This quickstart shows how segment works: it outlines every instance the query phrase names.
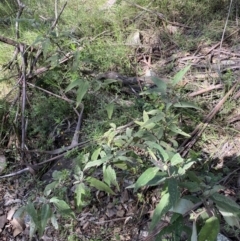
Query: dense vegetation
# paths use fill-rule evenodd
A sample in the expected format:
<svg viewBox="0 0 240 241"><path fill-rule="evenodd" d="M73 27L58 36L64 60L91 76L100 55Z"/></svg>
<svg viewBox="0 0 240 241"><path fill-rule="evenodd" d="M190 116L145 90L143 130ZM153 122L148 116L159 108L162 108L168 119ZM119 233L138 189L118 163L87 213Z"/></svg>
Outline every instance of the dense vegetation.
<svg viewBox="0 0 240 241"><path fill-rule="evenodd" d="M204 240L215 241L220 232L238 241L240 219L238 168L238 117L239 35L238 23L240 7L237 1L217 0L189 0L183 1L169 0L105 1L101 0L83 1L37 1L27 0L9 1L5 0L0 3L0 62L1 68L0 79L0 167L4 209L2 213L1 234L7 240L11 237L18 239L29 235L31 239L51 240L53 236L60 240ZM16 189L11 193L13 202L6 199L6 192L13 183ZM14 200L20 200L16 206ZM7 229L9 221L12 227Z"/></svg>

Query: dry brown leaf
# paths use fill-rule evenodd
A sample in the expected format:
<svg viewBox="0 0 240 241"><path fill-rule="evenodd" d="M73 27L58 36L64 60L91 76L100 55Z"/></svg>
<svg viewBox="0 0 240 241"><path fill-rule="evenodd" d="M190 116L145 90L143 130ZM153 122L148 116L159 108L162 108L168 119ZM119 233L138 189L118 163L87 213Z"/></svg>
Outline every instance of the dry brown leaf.
<svg viewBox="0 0 240 241"><path fill-rule="evenodd" d="M11 221L10 222L14 230L14 233L13 234L15 238L18 234L22 233L22 232L25 228L25 224L23 219L17 218L15 218Z"/></svg>
<svg viewBox="0 0 240 241"><path fill-rule="evenodd" d="M3 171L6 167L7 166L6 159L5 155L1 154L0 155L0 173L3 172Z"/></svg>
<svg viewBox="0 0 240 241"><path fill-rule="evenodd" d="M4 227L8 220L7 219L5 215L1 215L3 216L0 216L0 229L2 229Z"/></svg>
<svg viewBox="0 0 240 241"><path fill-rule="evenodd" d="M18 208L16 205L15 207L13 207L8 211L7 218L9 220L11 220L15 212Z"/></svg>
<svg viewBox="0 0 240 241"><path fill-rule="evenodd" d="M108 218L114 217L113 216L116 214L116 210L114 209L107 209L106 214Z"/></svg>
<svg viewBox="0 0 240 241"><path fill-rule="evenodd" d="M125 213L125 211L123 210L118 210L116 214L117 217L123 217Z"/></svg>
<svg viewBox="0 0 240 241"><path fill-rule="evenodd" d="M13 235L15 237L21 233L22 233L22 230L18 228L16 228L15 230L14 228Z"/></svg>

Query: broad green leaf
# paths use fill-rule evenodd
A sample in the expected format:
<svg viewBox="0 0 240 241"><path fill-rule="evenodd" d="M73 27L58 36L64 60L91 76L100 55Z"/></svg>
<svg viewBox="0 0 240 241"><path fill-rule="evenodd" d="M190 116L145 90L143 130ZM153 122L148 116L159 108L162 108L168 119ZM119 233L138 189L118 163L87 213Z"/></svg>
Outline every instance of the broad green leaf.
<svg viewBox="0 0 240 241"><path fill-rule="evenodd" d="M150 186L157 186L163 183L167 180L167 176L168 176L166 172L158 172L153 179L152 179L145 185Z"/></svg>
<svg viewBox="0 0 240 241"><path fill-rule="evenodd" d="M38 225L38 215L37 211L34 206L32 202L30 202L26 205L26 209L25 209L26 211L29 215L35 224Z"/></svg>
<svg viewBox="0 0 240 241"><path fill-rule="evenodd" d="M148 152L155 162L156 161L158 160L154 153L153 152L150 148L147 148Z"/></svg>
<svg viewBox="0 0 240 241"><path fill-rule="evenodd" d="M51 217L51 222L54 228L57 230L59 226L58 227L58 223L55 215L53 213Z"/></svg>
<svg viewBox="0 0 240 241"><path fill-rule="evenodd" d="M111 119L112 117L113 112L114 108L114 103L110 103L106 106L107 114L108 114L108 118Z"/></svg>
<svg viewBox="0 0 240 241"><path fill-rule="evenodd" d="M37 226L38 227L36 223L35 225L35 223L31 218L29 225L29 237L31 241L33 237L37 230Z"/></svg>
<svg viewBox="0 0 240 241"><path fill-rule="evenodd" d="M132 133L133 129L129 128L127 128L126 131L126 135L128 138L132 137Z"/></svg>
<svg viewBox="0 0 240 241"><path fill-rule="evenodd" d="M149 117L146 111L144 109L143 114L143 119L144 123L148 121L149 119Z"/></svg>
<svg viewBox="0 0 240 241"><path fill-rule="evenodd" d="M198 241L216 241L218 233L219 233L220 227L219 221L217 217L212 217L207 220L206 221L204 225L200 231L198 237Z"/></svg>
<svg viewBox="0 0 240 241"><path fill-rule="evenodd" d="M40 238L43 234L45 230L45 228L47 224L47 223L51 217L52 216L52 212L50 208L49 204L43 204L41 208L41 218L40 220L41 224L38 231L40 236Z"/></svg>
<svg viewBox="0 0 240 241"><path fill-rule="evenodd" d="M178 72L173 78L171 82L171 83L174 87L176 85L181 81L182 81L183 78L187 71L190 69L191 65L190 65L188 66L187 66L183 69Z"/></svg>
<svg viewBox="0 0 240 241"><path fill-rule="evenodd" d="M178 184L180 185L180 186L184 188L188 189L188 191L193 192L197 192L201 191L201 187L200 187L199 183L188 181L184 181Z"/></svg>
<svg viewBox="0 0 240 241"><path fill-rule="evenodd" d="M196 172L188 170L186 173L188 177L190 180L199 184L201 183L201 179L196 175Z"/></svg>
<svg viewBox="0 0 240 241"><path fill-rule="evenodd" d="M179 134L184 135L182 136L190 137L190 135L181 130L179 127L173 124L171 124L168 128L173 132Z"/></svg>
<svg viewBox="0 0 240 241"><path fill-rule="evenodd" d="M48 39L44 39L46 40L42 42L42 47L44 60L45 59L46 61L47 55L49 52L50 44L50 40L47 38Z"/></svg>
<svg viewBox="0 0 240 241"><path fill-rule="evenodd" d="M170 200L169 200L171 204L171 206L174 206L178 201L180 197L180 192L178 186L178 180L177 182L176 178L172 177L173 178L168 179L168 191L170 195Z"/></svg>
<svg viewBox="0 0 240 241"><path fill-rule="evenodd" d="M178 165L179 164L183 162L185 160L179 155L181 154L177 153L171 158L171 162L170 160L172 166Z"/></svg>
<svg viewBox="0 0 240 241"><path fill-rule="evenodd" d="M192 165L196 163L196 161L188 160L184 163L184 164L182 168L179 168L178 173L180 175L186 174L185 173L189 168L191 168Z"/></svg>
<svg viewBox="0 0 240 241"><path fill-rule="evenodd" d="M82 81L82 83L79 87L77 93L77 106L79 106L84 96L88 90L89 88L89 83L86 81Z"/></svg>
<svg viewBox="0 0 240 241"><path fill-rule="evenodd" d="M127 170L128 169L128 165L124 162L116 162L118 163L114 163L114 166L122 170Z"/></svg>
<svg viewBox="0 0 240 241"><path fill-rule="evenodd" d="M197 232L196 221L195 220L193 221L192 230L191 241L198 241L197 236Z"/></svg>
<svg viewBox="0 0 240 241"><path fill-rule="evenodd" d="M163 113L159 113L159 114L149 119L145 122L144 123L142 126L142 127L146 127L147 125L155 123L153 124L155 124L161 120L165 119L165 115Z"/></svg>
<svg viewBox="0 0 240 241"><path fill-rule="evenodd" d="M169 157L166 151L158 144L154 142L150 141L146 141L145 143L149 146L149 148L153 149L154 148L158 150L160 154L163 158L163 161L166 162L169 158Z"/></svg>
<svg viewBox="0 0 240 241"><path fill-rule="evenodd" d="M47 196L48 196L57 185L58 183L59 182L55 181L51 183L46 186L44 190L44 195Z"/></svg>
<svg viewBox="0 0 240 241"><path fill-rule="evenodd" d="M112 155L108 155L100 159L93 161L88 162L84 168L84 170L85 170L91 167L97 167L101 165L109 160L114 156Z"/></svg>
<svg viewBox="0 0 240 241"><path fill-rule="evenodd" d="M103 148L100 148L96 149L93 153L91 157L92 162L93 161L97 160L98 157L102 149Z"/></svg>
<svg viewBox="0 0 240 241"><path fill-rule="evenodd" d="M229 212L240 215L240 206L234 201L230 198L221 194L217 193L212 194L210 197L220 208L226 212Z"/></svg>
<svg viewBox="0 0 240 241"><path fill-rule="evenodd" d="M190 201L186 199L181 198L170 210L171 211L177 213L179 213L183 215L192 208L194 207L194 204Z"/></svg>
<svg viewBox="0 0 240 241"><path fill-rule="evenodd" d="M151 77L151 80L156 84L158 88L157 88L160 92L161 94L165 96L166 95L167 87L166 82L165 82L157 77Z"/></svg>
<svg viewBox="0 0 240 241"><path fill-rule="evenodd" d="M163 215L167 213L170 209L172 206L170 202L170 197L169 193L165 193L161 198L160 202L159 202L154 211L153 218L152 216L152 221L150 225L150 230L154 230L153 229L160 221Z"/></svg>
<svg viewBox="0 0 240 241"><path fill-rule="evenodd" d="M88 177L90 178L87 178L87 180L91 186L92 186L101 191L105 191L105 192L110 194L115 195L115 194L112 189L103 182L98 180L98 179L92 177Z"/></svg>
<svg viewBox="0 0 240 241"><path fill-rule="evenodd" d="M68 204L63 200L58 199L57 197L54 197L49 200L50 203L54 203L57 208L59 213L64 217L70 217L75 219L75 215L74 213Z"/></svg>
<svg viewBox="0 0 240 241"><path fill-rule="evenodd" d="M85 187L84 183L81 183L77 185L75 190L76 198L76 203L78 208L81 207L83 207L85 204L84 199L83 201L85 194L86 196L86 185Z"/></svg>
<svg viewBox="0 0 240 241"><path fill-rule="evenodd" d="M144 186L152 179L153 179L156 174L159 170L159 168L157 167L151 167L149 168L142 173L141 175L138 179L134 186L134 192L136 192L139 188Z"/></svg>
<svg viewBox="0 0 240 241"><path fill-rule="evenodd" d="M112 165L109 165L106 169L104 165L103 167L103 171L104 181L109 185L107 186L111 186L111 184L112 184L117 187L117 188L119 192L119 187L117 182L115 170L110 166Z"/></svg>
<svg viewBox="0 0 240 241"><path fill-rule="evenodd" d="M201 110L201 108L194 104L189 102L177 102L179 103L176 103L172 106L176 107L183 108L193 108L199 110Z"/></svg>
<svg viewBox="0 0 240 241"><path fill-rule="evenodd" d="M126 142L124 140L120 139L114 139L114 144L118 147L122 147Z"/></svg>
<svg viewBox="0 0 240 241"><path fill-rule="evenodd" d="M18 208L16 212L14 213L13 218L17 218L21 217L24 212L25 212L26 208L26 206L21 206L23 207Z"/></svg>
<svg viewBox="0 0 240 241"><path fill-rule="evenodd" d="M66 92L67 92L77 86L80 86L82 82L80 81L82 80L77 79L75 80L68 85L65 91Z"/></svg>
<svg viewBox="0 0 240 241"><path fill-rule="evenodd" d="M222 215L223 216L225 221L227 222L229 226L234 227L234 226L238 228L239 230L240 228L240 222L239 224L240 219L237 217L238 216L230 212L227 212L219 207L218 206L219 211Z"/></svg>
<svg viewBox="0 0 240 241"><path fill-rule="evenodd" d="M224 187L220 185L215 185L210 189L206 189L208 190L204 191L202 195L206 197L210 196L211 195L216 195L214 194L218 192L222 189L224 189Z"/></svg>

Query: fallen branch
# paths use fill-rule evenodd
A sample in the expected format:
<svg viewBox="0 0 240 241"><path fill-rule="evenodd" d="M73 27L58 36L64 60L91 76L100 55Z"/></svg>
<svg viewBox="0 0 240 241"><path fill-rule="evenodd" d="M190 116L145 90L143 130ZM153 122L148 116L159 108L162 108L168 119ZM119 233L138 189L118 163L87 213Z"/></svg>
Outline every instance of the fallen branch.
<svg viewBox="0 0 240 241"><path fill-rule="evenodd" d="M211 91L211 90L223 88L223 84L217 84L219 85L211 86L206 89L199 90L188 95L190 97L194 97L198 95L200 95L207 92Z"/></svg>
<svg viewBox="0 0 240 241"><path fill-rule="evenodd" d="M238 84L238 80L223 98L223 99L219 101L219 102L207 116L203 121L203 123L199 124L195 129L191 135L191 137L184 141L182 145L179 148L179 153L183 156L181 157L185 157L189 151L196 142L208 125L213 118L220 109L229 96L232 94Z"/></svg>

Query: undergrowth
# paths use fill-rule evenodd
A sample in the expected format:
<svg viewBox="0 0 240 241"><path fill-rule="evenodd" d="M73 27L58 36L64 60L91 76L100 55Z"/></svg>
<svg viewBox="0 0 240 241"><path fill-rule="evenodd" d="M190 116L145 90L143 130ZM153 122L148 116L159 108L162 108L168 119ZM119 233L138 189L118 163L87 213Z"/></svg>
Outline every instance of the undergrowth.
<svg viewBox="0 0 240 241"><path fill-rule="evenodd" d="M155 205L149 231L153 232L165 216L169 217L170 222L165 222L160 231L155 235L159 241L167 237L177 241L184 232L189 240L215 240L220 230L221 219L231 226L239 227L239 205L223 193L224 187L220 185L224 175L210 165L201 148L205 143L218 141L217 131L213 124L201 137L198 148L190 151L188 156L182 155L182 144L190 135L196 124L201 122L205 113L214 106L216 101L229 90L234 79L231 72L225 73L221 79L225 89L209 99L210 104L200 99L198 104L189 101L186 88L179 85L192 66L181 67L177 72L173 61L159 67L159 73L172 76L168 82L156 77L151 78L152 86L137 93L123 93L121 85L115 80L100 81L97 77L100 72L113 71L129 76L139 76L144 72L141 68L145 53L149 53L150 49L158 48L161 54L173 44L182 51L189 52L196 50L200 41L213 42L221 38L225 19L221 17L225 13L230 1L225 0L211 1L204 0L170 1L163 0L159 2L142 0L132 2L119 0L112 8L104 9L104 1L70 1L56 24L51 30L54 18L54 2L25 0L26 7L19 21L20 27L20 38L16 39L42 51L34 67L50 66L49 70L38 76L27 75L27 87L26 104L23 109L24 92L22 82L18 80L20 95L14 101L6 99L0 102L0 117L2 121L0 135L2 139L1 148L7 148L8 152L13 150L17 161L28 153L27 159L31 162L27 166L31 171L36 172L30 168L43 160L39 153L70 145L80 113L76 111L84 107L80 132L80 140L88 143L79 149L68 150L65 154L65 158L74 159L74 169L55 171L50 181L44 187L37 200L34 195L26 199L26 203L17 212L14 218L30 217L30 239L36 235L40 238L44 235L45 229L50 222L56 230L63 220L71 220L72 230L78 214L90 205L95 191L104 192L112 198L122 190L121 179L129 179L128 189L139 199L144 200L143 190L158 188L160 198ZM14 38L14 29L16 6L5 1L6 5L0 4L0 16L3 20L0 24L4 36ZM20 57L15 59L15 65L9 67L1 74L2 78L8 76L11 81L24 72ZM227 102L217 117L221 119L230 114L238 105L232 100ZM0 44L0 48L5 50L1 52L0 63L3 67L9 59L9 49ZM174 34L167 30L172 21L186 25ZM35 51L30 50L26 67L35 60ZM38 149L37 162L29 150ZM232 21L238 8L236 5L229 17ZM68 62L60 63L70 53L73 57ZM26 134L25 146L21 146L23 133ZM154 37L149 28L160 31ZM152 45L151 39L157 36L157 42ZM63 5L59 2L58 15ZM132 35L140 37L132 40ZM6 25L11 30L6 32ZM14 135L14 142L9 140ZM185 224L187 219L191 226ZM70 239L74 241L74 233ZM132 86L127 85L130 91Z"/></svg>

